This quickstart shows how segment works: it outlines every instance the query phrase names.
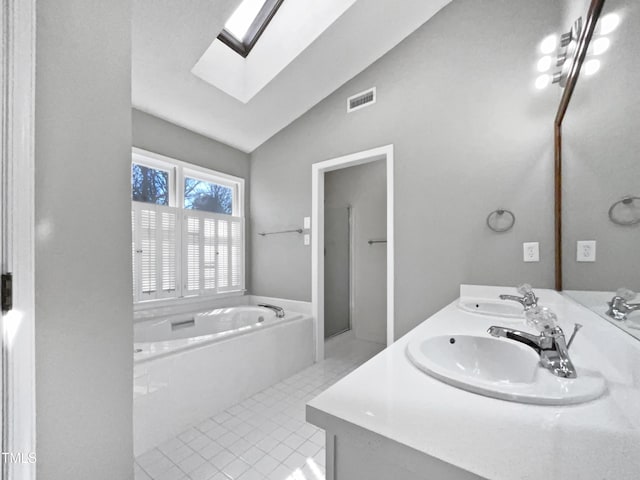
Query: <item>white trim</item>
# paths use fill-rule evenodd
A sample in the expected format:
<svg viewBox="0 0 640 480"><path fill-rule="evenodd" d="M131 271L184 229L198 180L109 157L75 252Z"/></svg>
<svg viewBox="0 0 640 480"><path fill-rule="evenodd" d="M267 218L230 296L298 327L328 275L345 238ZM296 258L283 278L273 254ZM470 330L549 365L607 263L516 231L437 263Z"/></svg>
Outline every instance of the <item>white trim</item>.
<svg viewBox="0 0 640 480"><path fill-rule="evenodd" d="M215 295L202 295L185 297L169 298L164 298L139 302L134 304L134 314L141 314L163 308L169 308L173 307L178 308L186 306L193 306L206 305L215 302L234 297L239 297L246 296L246 290L239 290L241 291L225 292Z"/></svg>
<svg viewBox="0 0 640 480"><path fill-rule="evenodd" d="M349 238L349 330L355 331L354 318L355 320L355 298L356 294L355 289L355 280L356 265L355 246L356 248L355 232L356 220L353 206L349 205L348 208Z"/></svg>
<svg viewBox="0 0 640 480"><path fill-rule="evenodd" d="M1 60L2 82L2 183L4 211L2 219L3 226L2 269L14 274L14 286L13 310L2 317L3 375L3 425L2 451L27 454L35 451L35 338L34 229L34 155L35 53L35 0L2 0L2 49ZM35 464L14 464L2 462L2 479L31 480L35 478Z"/></svg>
<svg viewBox="0 0 640 480"><path fill-rule="evenodd" d="M392 144L320 162L312 165L312 229L311 234L312 242L312 312L315 324L316 360L320 362L324 357L324 260L323 256L324 234L324 176L326 172L380 160L386 160L387 194L387 346L394 342L394 337L394 219L394 146Z"/></svg>

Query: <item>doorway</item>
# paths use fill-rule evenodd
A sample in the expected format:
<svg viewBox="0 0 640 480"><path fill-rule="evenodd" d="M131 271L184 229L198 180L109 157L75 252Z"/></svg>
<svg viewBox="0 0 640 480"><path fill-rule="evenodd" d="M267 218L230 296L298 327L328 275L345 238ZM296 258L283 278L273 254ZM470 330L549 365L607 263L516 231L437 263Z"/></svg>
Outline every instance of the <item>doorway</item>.
<svg viewBox="0 0 640 480"><path fill-rule="evenodd" d="M381 312L385 322L383 335L385 345L390 345L394 339L394 245L393 212L394 206L393 183L393 144L313 164L312 172L312 310L315 322L316 354L316 361L324 359L325 338L345 327L345 321L337 322L327 319L329 311L325 302L326 294L331 293L325 274L332 278L334 272L325 272L325 240L326 218L328 214L330 228L333 228L333 217L340 214L325 207L325 191L326 173L379 161L384 166L386 194L382 208L386 215L386 222L380 235L366 240L367 247L381 244L385 245L383 261L386 265L386 273L383 278L386 308ZM349 265L353 265L353 236L351 227L349 237ZM351 219L350 225L357 222L358 212L352 209L349 211ZM353 299L353 288L352 273L349 273L349 297ZM349 314L349 327L351 327L352 314ZM344 209L341 217L344 219ZM345 311L343 305L340 311ZM354 304L351 299L349 305ZM370 244L368 240L375 242Z"/></svg>

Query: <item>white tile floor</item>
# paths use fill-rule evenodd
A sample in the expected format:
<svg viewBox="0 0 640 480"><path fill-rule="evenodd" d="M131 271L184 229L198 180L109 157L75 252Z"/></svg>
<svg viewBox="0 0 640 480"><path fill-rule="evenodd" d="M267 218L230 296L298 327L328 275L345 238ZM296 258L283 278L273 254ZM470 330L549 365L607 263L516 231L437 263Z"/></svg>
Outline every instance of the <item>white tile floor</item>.
<svg viewBox="0 0 640 480"><path fill-rule="evenodd" d="M348 332L327 342L326 359L196 425L162 445L135 458L135 480L325 480L325 432L305 422L305 403L380 351L383 347L377 344L357 340Z"/></svg>

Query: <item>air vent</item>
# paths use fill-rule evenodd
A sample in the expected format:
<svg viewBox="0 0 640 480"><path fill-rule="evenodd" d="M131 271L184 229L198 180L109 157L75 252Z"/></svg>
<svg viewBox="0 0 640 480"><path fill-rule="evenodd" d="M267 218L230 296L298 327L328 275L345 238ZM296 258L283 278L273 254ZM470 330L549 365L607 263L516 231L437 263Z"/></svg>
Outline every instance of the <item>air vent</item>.
<svg viewBox="0 0 640 480"><path fill-rule="evenodd" d="M374 87L365 91L352 96L347 99L347 112L349 113L371 105L376 102L376 88Z"/></svg>

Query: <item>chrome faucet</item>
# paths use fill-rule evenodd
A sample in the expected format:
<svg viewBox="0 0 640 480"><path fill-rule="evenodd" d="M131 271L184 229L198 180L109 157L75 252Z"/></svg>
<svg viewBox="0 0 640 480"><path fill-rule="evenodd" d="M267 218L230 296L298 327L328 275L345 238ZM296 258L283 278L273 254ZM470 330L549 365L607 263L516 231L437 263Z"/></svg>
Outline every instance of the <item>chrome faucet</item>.
<svg viewBox="0 0 640 480"><path fill-rule="evenodd" d="M278 318L282 318L285 316L285 312L283 308L281 307L269 304L258 304L259 307L262 307L267 308L273 310L276 314L277 319Z"/></svg>
<svg viewBox="0 0 640 480"><path fill-rule="evenodd" d="M531 286L528 284L523 284L517 287L517 291L523 295L522 297L511 295L501 295L498 297L502 300L508 300L515 301L519 303L523 306L525 311L529 310L533 308L537 307L538 299L534 293Z"/></svg>
<svg viewBox="0 0 640 480"><path fill-rule="evenodd" d="M569 347L572 342L575 335L581 326L576 324L574 332L568 344L566 343L564 333L559 326L555 326L549 329L543 331L540 335L536 335L504 327L493 326L488 329L489 334L495 337L501 337L520 342L534 349L540 356L540 361L541 365L549 370L556 376L566 378L577 378L576 370L571 361L568 352Z"/></svg>
<svg viewBox="0 0 640 480"><path fill-rule="evenodd" d="M617 291L616 294L608 304L609 308L606 314L618 321L626 321L629 314L635 311L640 311L640 303L628 303L636 297L636 292L623 288Z"/></svg>

